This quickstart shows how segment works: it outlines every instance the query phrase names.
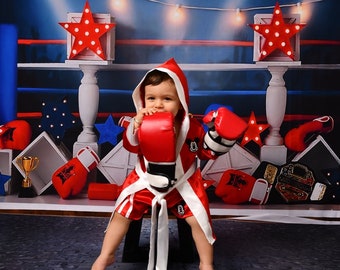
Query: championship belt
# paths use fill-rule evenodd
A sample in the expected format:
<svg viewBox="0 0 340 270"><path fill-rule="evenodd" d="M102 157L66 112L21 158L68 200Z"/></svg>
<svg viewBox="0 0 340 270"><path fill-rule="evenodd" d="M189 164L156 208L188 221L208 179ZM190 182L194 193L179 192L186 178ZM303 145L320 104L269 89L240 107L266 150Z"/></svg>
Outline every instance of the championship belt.
<svg viewBox="0 0 340 270"><path fill-rule="evenodd" d="M272 187L265 179L260 178L256 180L249 198L249 202L250 202L253 204L266 204L269 197L270 192Z"/></svg>
<svg viewBox="0 0 340 270"><path fill-rule="evenodd" d="M254 202L252 203L260 202L257 204L265 204L267 203L271 193L272 187L275 181L279 171L279 167L275 165L268 162L261 162L261 163L253 174L253 176L257 179L254 186L253 191L250 197L249 201ZM262 198L263 199L259 202L258 198Z"/></svg>
<svg viewBox="0 0 340 270"><path fill-rule="evenodd" d="M318 182L317 183L315 179L312 171L306 166L302 164L298 163L289 163L289 164L282 166L280 172L277 177L275 187L276 190L282 197L287 203L307 201L307 200L316 201L320 201L323 197L326 189L326 185Z"/></svg>

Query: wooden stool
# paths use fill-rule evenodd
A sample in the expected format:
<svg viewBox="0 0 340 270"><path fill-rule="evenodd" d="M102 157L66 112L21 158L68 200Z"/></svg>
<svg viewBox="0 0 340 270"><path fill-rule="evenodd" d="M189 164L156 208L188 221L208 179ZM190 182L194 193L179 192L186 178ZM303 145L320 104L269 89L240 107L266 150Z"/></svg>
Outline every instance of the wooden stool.
<svg viewBox="0 0 340 270"><path fill-rule="evenodd" d="M129 228L125 238L122 260L124 262L139 262L148 260L148 253L149 249L143 250L139 245L140 238L142 226L143 218L136 221L132 221ZM179 242L179 250L177 255L177 253L172 256L169 253L169 259L175 257L174 260L183 262L184 263L192 263L195 259L196 251L190 227L184 219L177 218L177 222Z"/></svg>

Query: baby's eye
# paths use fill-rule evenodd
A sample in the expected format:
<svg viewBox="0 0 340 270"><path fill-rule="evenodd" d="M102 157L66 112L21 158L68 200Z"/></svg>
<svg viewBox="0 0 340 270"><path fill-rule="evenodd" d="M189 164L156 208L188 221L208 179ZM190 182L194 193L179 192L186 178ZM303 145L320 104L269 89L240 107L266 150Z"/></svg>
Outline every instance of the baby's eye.
<svg viewBox="0 0 340 270"><path fill-rule="evenodd" d="M148 97L147 96L147 100L154 100L154 97L150 97L152 96Z"/></svg>
<svg viewBox="0 0 340 270"><path fill-rule="evenodd" d="M173 99L170 97L165 97L165 100L170 101Z"/></svg>

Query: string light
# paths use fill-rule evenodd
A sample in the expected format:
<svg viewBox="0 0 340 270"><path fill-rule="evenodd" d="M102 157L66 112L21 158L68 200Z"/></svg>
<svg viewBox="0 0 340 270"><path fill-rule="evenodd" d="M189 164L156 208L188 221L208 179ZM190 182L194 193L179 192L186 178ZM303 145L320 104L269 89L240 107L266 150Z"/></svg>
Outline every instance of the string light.
<svg viewBox="0 0 340 270"><path fill-rule="evenodd" d="M186 18L185 14L185 10L198 10L209 11L228 12L232 12L236 15L232 18L230 18L229 24L232 24L236 26L242 26L246 18L245 13L247 12L260 10L273 9L276 7L274 6L262 6L243 8L227 8L209 7L195 6L172 3L160 0L147 0L147 1L165 6L167 6L171 8L168 14L168 20L175 24L179 24L183 23ZM292 10L291 14L300 14L300 22L306 23L310 19L312 12L311 13L312 8L306 5L311 4L318 2L322 2L324 0L306 0L300 3L300 1L294 4L286 4L280 5L280 8L286 8L290 7ZM120 0L113 0L116 1L122 1Z"/></svg>
<svg viewBox="0 0 340 270"><path fill-rule="evenodd" d="M117 12L121 12L126 11L127 7L127 2L122 0L113 0L111 3L110 1L112 9L116 10Z"/></svg>
<svg viewBox="0 0 340 270"><path fill-rule="evenodd" d="M257 10L273 9L276 6L264 6L256 7L242 8L233 9L227 8L207 7L192 6L186 5L173 4L158 0L147 0L147 1L167 6L172 6L174 7L179 6L184 9L202 10L211 11L217 11L234 12L238 13ZM300 1L296 4L290 4L280 5L281 8L299 6L301 9L302 5ZM324 0L308 0L310 1L305 1L304 0L303 5L308 4L310 4L323 1Z"/></svg>
<svg viewBox="0 0 340 270"><path fill-rule="evenodd" d="M241 24L242 23L244 18L242 17L241 12L239 8L237 8L236 11L236 23Z"/></svg>
<svg viewBox="0 0 340 270"><path fill-rule="evenodd" d="M177 24L182 23L185 18L184 12L181 5L176 5L170 10L169 10L168 14L168 18L172 23Z"/></svg>
<svg viewBox="0 0 340 270"><path fill-rule="evenodd" d="M121 0L113 0L113 6L118 7L120 7L122 4Z"/></svg>
<svg viewBox="0 0 340 270"><path fill-rule="evenodd" d="M300 20L303 22L305 22L309 20L312 14L312 7L310 6L306 6L307 3L305 2L299 2L295 5L297 6L292 7L292 13L295 13L300 15Z"/></svg>

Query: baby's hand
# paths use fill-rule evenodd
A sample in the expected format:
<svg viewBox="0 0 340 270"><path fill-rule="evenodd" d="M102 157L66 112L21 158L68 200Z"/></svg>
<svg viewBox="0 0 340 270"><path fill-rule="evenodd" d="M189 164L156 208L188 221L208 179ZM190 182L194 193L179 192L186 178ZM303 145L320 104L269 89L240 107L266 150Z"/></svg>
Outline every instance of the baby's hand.
<svg viewBox="0 0 340 270"><path fill-rule="evenodd" d="M142 123L145 114L146 115L151 115L158 111L154 108L143 108L139 110L134 118L134 125L135 129L139 128L139 127Z"/></svg>

